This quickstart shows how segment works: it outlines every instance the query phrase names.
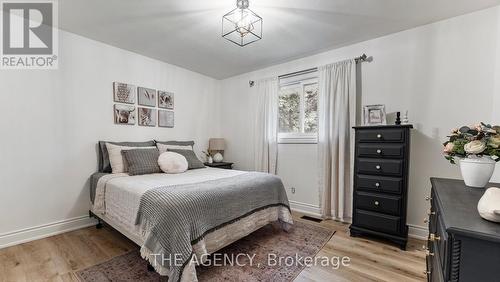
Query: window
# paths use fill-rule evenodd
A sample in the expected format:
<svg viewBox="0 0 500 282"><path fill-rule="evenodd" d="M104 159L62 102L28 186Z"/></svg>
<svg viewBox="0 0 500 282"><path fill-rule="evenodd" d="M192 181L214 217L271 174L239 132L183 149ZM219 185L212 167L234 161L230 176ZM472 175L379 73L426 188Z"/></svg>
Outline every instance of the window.
<svg viewBox="0 0 500 282"><path fill-rule="evenodd" d="M317 143L317 138L318 112L317 110L318 96L318 87L317 72L314 71L280 79L279 106L279 143Z"/></svg>

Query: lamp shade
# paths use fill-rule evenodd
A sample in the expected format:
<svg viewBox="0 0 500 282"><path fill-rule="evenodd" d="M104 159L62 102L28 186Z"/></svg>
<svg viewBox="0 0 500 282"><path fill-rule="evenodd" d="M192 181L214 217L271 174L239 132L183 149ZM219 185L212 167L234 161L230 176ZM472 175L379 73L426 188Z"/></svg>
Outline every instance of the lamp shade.
<svg viewBox="0 0 500 282"><path fill-rule="evenodd" d="M209 140L209 150L217 151L218 150L224 150L225 148L225 140L222 138L212 138L210 139Z"/></svg>

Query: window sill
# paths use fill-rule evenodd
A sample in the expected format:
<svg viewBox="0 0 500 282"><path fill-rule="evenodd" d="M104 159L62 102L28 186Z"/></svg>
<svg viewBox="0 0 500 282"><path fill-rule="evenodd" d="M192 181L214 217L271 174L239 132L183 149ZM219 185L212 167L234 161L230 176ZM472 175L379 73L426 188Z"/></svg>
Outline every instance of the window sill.
<svg viewBox="0 0 500 282"><path fill-rule="evenodd" d="M278 137L278 144L317 144L318 142L318 140L316 136L311 137L307 136L294 136L292 137Z"/></svg>

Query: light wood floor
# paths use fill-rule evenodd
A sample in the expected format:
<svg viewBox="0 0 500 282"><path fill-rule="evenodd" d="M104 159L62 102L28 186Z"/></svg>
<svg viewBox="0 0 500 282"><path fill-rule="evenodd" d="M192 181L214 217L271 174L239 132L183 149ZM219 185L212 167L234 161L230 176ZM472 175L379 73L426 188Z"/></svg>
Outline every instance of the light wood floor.
<svg viewBox="0 0 500 282"><path fill-rule="evenodd" d="M136 248L134 244L122 235L108 227L99 230L94 227L90 227L0 250L0 281L78 281L74 272L113 258ZM326 267L316 266L304 269L294 281L425 281L425 254L421 247L424 242L410 239L406 252L392 245L363 238L350 238L348 230L348 225L329 220L321 223L313 223L338 231L324 247L317 256L338 257L349 256L351 261L350 266L334 269L330 266ZM298 214L294 214L295 220L301 220Z"/></svg>

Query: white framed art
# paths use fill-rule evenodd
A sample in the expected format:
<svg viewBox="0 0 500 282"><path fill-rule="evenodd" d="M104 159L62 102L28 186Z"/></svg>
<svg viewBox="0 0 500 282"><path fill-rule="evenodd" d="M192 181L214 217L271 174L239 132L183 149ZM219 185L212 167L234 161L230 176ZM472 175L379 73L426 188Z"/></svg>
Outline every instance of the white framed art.
<svg viewBox="0 0 500 282"><path fill-rule="evenodd" d="M158 91L158 107L161 108L169 109L173 110L174 108L174 93L163 91Z"/></svg>
<svg viewBox="0 0 500 282"><path fill-rule="evenodd" d="M114 102L124 103L131 104L135 104L136 94L136 86L129 84L117 82L113 82L113 90Z"/></svg>
<svg viewBox="0 0 500 282"><path fill-rule="evenodd" d="M142 87L138 87L137 91L138 99L138 105L144 106L155 107L156 105L156 91L157 90L148 88Z"/></svg>
<svg viewBox="0 0 500 282"><path fill-rule="evenodd" d="M387 123L385 107L385 105L379 104L375 105L368 105L364 106L363 110L364 120L364 125L386 125Z"/></svg>
<svg viewBox="0 0 500 282"><path fill-rule="evenodd" d="M115 124L135 125L136 115L136 110L135 106L130 105L116 104L114 106L114 120Z"/></svg>
<svg viewBox="0 0 500 282"><path fill-rule="evenodd" d="M158 126L160 127L173 128L175 122L174 111L162 110L158 110Z"/></svg>
<svg viewBox="0 0 500 282"><path fill-rule="evenodd" d="M157 114L157 110L152 108L138 107L138 125L141 126L145 126L154 127L156 126Z"/></svg>

